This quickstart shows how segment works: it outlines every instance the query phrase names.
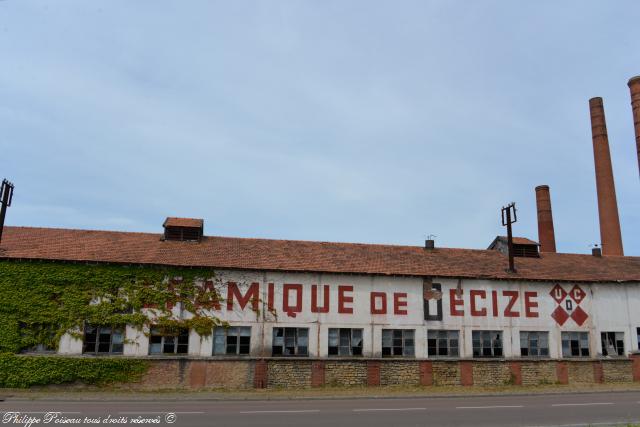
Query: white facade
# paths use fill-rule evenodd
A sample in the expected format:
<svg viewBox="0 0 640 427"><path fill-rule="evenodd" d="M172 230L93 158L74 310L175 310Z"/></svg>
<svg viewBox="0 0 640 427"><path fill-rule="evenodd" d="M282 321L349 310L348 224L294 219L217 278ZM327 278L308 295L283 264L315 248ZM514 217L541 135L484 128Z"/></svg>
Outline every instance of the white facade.
<svg viewBox="0 0 640 427"><path fill-rule="evenodd" d="M640 283L614 283L604 284L509 281L469 279L433 278L425 283L422 278L385 276L256 272L222 272L215 279L220 282L223 300L220 309L210 313L234 326L251 326L250 356L271 356L273 328L279 326L308 328L308 357L328 357L328 332L330 328L362 328L364 357L382 357L382 329L409 329L415 331L415 358L428 358L427 330L459 330L459 358L473 357L472 331L502 331L502 356L508 358L521 357L520 336L521 331L547 332L549 357L562 358L562 332L589 332L589 356L594 357L601 355L601 332L622 332L624 336L624 354L638 350L640 319ZM249 301L242 310L235 296L233 310L227 310L228 282L237 283L241 295L245 296L254 282L259 288L259 310L254 312ZM142 331L127 326L124 356L149 355L149 337ZM190 330L188 354L192 356L209 357L213 355L213 336L201 337ZM82 354L82 342L67 335L61 340L59 352L65 354ZM324 300L325 285L329 288L329 301ZM430 320L425 320L425 304L429 309ZM438 313L438 297L441 297L441 309ZM318 298L312 297L314 285ZM180 316L177 306L173 313ZM440 284L441 293L435 291ZM328 302L328 312L323 312ZM270 304L275 314L269 311Z"/></svg>

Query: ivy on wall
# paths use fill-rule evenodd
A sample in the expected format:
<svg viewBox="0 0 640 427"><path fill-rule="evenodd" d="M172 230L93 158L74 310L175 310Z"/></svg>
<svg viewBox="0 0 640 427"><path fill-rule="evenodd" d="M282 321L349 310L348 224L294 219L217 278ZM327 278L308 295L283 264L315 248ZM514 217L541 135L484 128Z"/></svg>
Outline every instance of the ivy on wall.
<svg viewBox="0 0 640 427"><path fill-rule="evenodd" d="M138 381L148 368L148 362L141 360L118 358L80 358L49 356L32 356L28 357L9 354L0 354L0 387L19 388L24 388L36 385L58 384L74 382L80 382L93 385L103 385L116 382Z"/></svg>
<svg viewBox="0 0 640 427"><path fill-rule="evenodd" d="M0 261L0 353L15 353L41 345L52 348L56 348L62 335L72 330L80 339L84 322L99 326L119 326L130 325L140 328L153 324L158 326L163 334L171 334L180 328L193 329L202 336L211 335L214 326L224 324L217 316L212 316L210 311L222 302L220 286L211 281L202 282L214 278L213 270L109 265L71 264L48 262ZM171 308L178 304L193 315L189 320L172 317Z"/></svg>

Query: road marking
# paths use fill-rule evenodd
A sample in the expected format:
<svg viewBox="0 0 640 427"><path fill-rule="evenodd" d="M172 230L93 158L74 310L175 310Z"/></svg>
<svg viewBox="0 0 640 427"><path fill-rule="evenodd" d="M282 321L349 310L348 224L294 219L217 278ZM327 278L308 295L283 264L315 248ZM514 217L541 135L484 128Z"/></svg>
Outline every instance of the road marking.
<svg viewBox="0 0 640 427"><path fill-rule="evenodd" d="M364 412L383 411L413 411L424 410L428 409L422 407L420 408L369 408L357 409L353 409L353 412Z"/></svg>
<svg viewBox="0 0 640 427"><path fill-rule="evenodd" d="M456 407L456 409L496 409L515 408L522 408L525 406L521 405L496 405L494 406L464 406Z"/></svg>
<svg viewBox="0 0 640 427"><path fill-rule="evenodd" d="M593 402L591 403L568 403L552 404L551 406L555 407L572 406L578 406L607 405L612 405L615 403L611 402Z"/></svg>
<svg viewBox="0 0 640 427"><path fill-rule="evenodd" d="M320 412L320 410L316 409L312 409L314 410L267 410L245 411L241 411L238 413L245 414L258 414L279 413L311 413Z"/></svg>

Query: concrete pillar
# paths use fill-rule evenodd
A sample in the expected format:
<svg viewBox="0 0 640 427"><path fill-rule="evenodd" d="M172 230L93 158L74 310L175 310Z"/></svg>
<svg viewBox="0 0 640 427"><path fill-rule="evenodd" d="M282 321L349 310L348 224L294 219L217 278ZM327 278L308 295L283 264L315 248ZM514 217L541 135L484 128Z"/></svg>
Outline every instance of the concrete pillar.
<svg viewBox="0 0 640 427"><path fill-rule="evenodd" d="M551 205L549 187L546 185L542 185L535 188L536 196L537 213L538 223L538 237L541 252L547 252L556 253L556 246L554 228Z"/></svg>
<svg viewBox="0 0 640 427"><path fill-rule="evenodd" d="M605 255L624 256L617 202L606 124L602 97L597 97L589 100L592 132L597 192L602 252Z"/></svg>

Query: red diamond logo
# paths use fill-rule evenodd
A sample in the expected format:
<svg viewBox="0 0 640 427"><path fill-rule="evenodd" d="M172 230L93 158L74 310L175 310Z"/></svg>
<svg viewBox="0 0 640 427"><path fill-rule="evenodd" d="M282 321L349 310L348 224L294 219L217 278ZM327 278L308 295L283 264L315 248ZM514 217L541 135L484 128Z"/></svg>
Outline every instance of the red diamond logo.
<svg viewBox="0 0 640 427"><path fill-rule="evenodd" d="M571 315L571 318L575 321L578 326L582 326L585 321L586 321L588 317L587 313L583 310L582 310L580 306L576 306L574 310Z"/></svg>
<svg viewBox="0 0 640 427"><path fill-rule="evenodd" d="M561 326L568 320L569 316L565 310L560 306L559 306L552 312L551 317Z"/></svg>
<svg viewBox="0 0 640 427"><path fill-rule="evenodd" d="M586 293L577 285L575 285L570 292L570 295L573 300L578 304L586 297Z"/></svg>
<svg viewBox="0 0 640 427"><path fill-rule="evenodd" d="M567 294L567 293L560 285L556 284L552 289L550 293L550 294L555 301L559 304L566 298Z"/></svg>

